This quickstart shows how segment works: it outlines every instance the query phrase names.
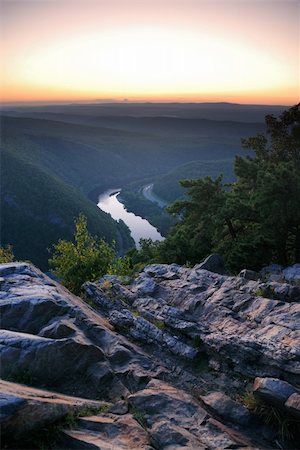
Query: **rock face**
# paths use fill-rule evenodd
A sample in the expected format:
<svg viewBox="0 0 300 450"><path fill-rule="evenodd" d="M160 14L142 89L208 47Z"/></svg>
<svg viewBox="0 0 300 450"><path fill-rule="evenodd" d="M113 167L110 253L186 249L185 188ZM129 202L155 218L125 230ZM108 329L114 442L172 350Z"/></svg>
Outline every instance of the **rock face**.
<svg viewBox="0 0 300 450"><path fill-rule="evenodd" d="M1 432L4 438L12 435L16 439L36 428L56 421L62 418L69 413L79 413L88 409L96 412L109 405L102 402L67 396L58 394L54 392L41 390L1 380L0 381L0 395L1 417Z"/></svg>
<svg viewBox="0 0 300 450"><path fill-rule="evenodd" d="M110 324L82 301L44 275L37 269L29 265L17 263L2 265L2 280L1 284L2 296L0 304L3 329L0 333L2 372L2 377L19 382L28 382L38 387L46 387L54 390L59 386L59 392L96 399L115 399L127 394L132 388L143 387L149 380L163 371L162 366L121 336L113 332Z"/></svg>
<svg viewBox="0 0 300 450"><path fill-rule="evenodd" d="M260 273L260 277L269 281L278 281L292 283L299 285L300 279L300 264L295 264L284 269L281 265L275 264L266 267L262 269Z"/></svg>
<svg viewBox="0 0 300 450"><path fill-rule="evenodd" d="M300 331L300 305L297 287L272 281L264 282L218 274L199 267L189 269L174 265L148 265L131 284L123 285L121 277L107 276L95 283L85 283L83 290L86 302L72 294L30 264L12 263L0 265L2 331L0 332L2 377L9 381L1 383L2 419L4 426L4 437L9 448L12 430L17 429L20 437L29 430L61 418L69 412L81 410L88 417L79 417L71 429L61 430L55 449L156 449L275 448L279 438L266 433L264 428L237 399L256 378L254 389L256 395L263 391L264 401L274 404L275 392L285 392L285 397L280 399L280 407L295 418L299 417ZM96 414L86 410L94 406L99 409Z"/></svg>
<svg viewBox="0 0 300 450"><path fill-rule="evenodd" d="M300 418L300 391L295 388L295 387L284 381L272 378L256 378L254 383L253 390L255 396L269 404L274 406L281 410L285 413L298 419Z"/></svg>
<svg viewBox="0 0 300 450"><path fill-rule="evenodd" d="M174 265L152 265L146 267L132 286L125 288L112 283L112 296L122 301L122 305L110 301L110 309L103 312L111 324L138 342L147 342L165 349L181 357L194 360L205 354L220 365L247 377L276 377L298 384L300 379L300 288L274 282L264 283L239 277L232 277L209 272L198 267L189 269ZM98 298L103 297L103 291L100 284L86 283L84 287L86 294L98 304ZM263 295L274 291L274 297L281 295L282 300L267 298Z"/></svg>

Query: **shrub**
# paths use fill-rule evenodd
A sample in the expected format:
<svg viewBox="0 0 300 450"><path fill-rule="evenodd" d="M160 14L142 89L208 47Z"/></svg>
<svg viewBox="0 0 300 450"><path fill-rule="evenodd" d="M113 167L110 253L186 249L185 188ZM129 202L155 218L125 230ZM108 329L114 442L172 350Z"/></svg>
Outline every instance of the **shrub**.
<svg viewBox="0 0 300 450"><path fill-rule="evenodd" d="M13 248L9 245L5 246L7 247L0 247L0 263L6 263L14 261L14 255L12 249Z"/></svg>
<svg viewBox="0 0 300 450"><path fill-rule="evenodd" d="M124 276L128 266L127 261L117 257L114 244L110 245L102 239L91 236L87 228L87 220L82 213L75 222L75 229L74 242L64 240L60 240L54 247L54 252L53 257L49 259L49 263L52 268L55 275L59 277L64 285L73 293L78 294L83 283L87 281L95 281L107 273L117 273L118 269Z"/></svg>

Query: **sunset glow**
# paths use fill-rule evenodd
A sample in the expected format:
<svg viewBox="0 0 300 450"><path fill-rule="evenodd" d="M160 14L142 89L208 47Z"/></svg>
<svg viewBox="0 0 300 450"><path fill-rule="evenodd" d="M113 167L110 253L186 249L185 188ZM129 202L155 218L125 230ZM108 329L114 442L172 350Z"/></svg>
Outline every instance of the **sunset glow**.
<svg viewBox="0 0 300 450"><path fill-rule="evenodd" d="M4 0L2 4L3 22L2 41L3 77L3 101L74 101L79 100L94 101L98 99L172 101L234 101L245 103L293 104L299 101L299 2L291 0L247 1L148 1L107 0L82 1L68 0L56 1Z"/></svg>

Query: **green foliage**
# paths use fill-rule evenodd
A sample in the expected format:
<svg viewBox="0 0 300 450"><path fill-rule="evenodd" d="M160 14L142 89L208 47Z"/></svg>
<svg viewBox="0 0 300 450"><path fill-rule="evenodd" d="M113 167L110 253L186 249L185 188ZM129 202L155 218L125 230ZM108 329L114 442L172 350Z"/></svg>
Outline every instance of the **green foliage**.
<svg viewBox="0 0 300 450"><path fill-rule="evenodd" d="M257 398L251 391L247 391L241 398L242 403L251 411L259 416L259 417L263 422L277 430L278 436L284 441L292 441L298 437L299 433L300 420L293 417L281 410Z"/></svg>
<svg viewBox="0 0 300 450"><path fill-rule="evenodd" d="M179 182L184 179L197 179L202 177L209 176L214 179L218 177L220 173L223 173L223 178L226 183L231 182L235 179L233 171L233 158L224 160L220 159L212 161L208 160L192 161L175 168L171 171L155 180L153 191L160 197L168 202L173 202L177 199L184 196L185 192L184 186Z"/></svg>
<svg viewBox="0 0 300 450"><path fill-rule="evenodd" d="M260 402L259 401L254 395L252 391L248 391L237 400L239 400L251 411L255 411L258 406Z"/></svg>
<svg viewBox="0 0 300 450"><path fill-rule="evenodd" d="M216 250L224 254L230 266L237 269L246 265L250 268L256 269L272 261L284 265L291 264L300 260L300 210L299 206L300 190L300 117L299 104L284 112L278 120L271 116L266 116L267 131L270 136L269 140L261 135L243 140L244 147L253 149L255 153L254 157L236 157L235 166L235 171L238 178L227 195L223 213L229 217L232 225L233 235L225 234L216 246ZM219 227L219 236L225 230Z"/></svg>
<svg viewBox="0 0 300 450"><path fill-rule="evenodd" d="M8 438L8 442L3 442L3 448L26 448L44 450L55 448L61 437L61 432L65 429L70 429L76 427L77 424L80 417L85 417L99 414L107 412L111 406L105 403L99 407L81 407L78 409L67 412L63 417L33 429L25 435L22 435L15 440L15 436L11 436Z"/></svg>
<svg viewBox="0 0 300 450"><path fill-rule="evenodd" d="M272 116L265 117L269 139L262 135L242 140L245 148L254 150L254 156L236 157L235 170L237 181L224 187L221 176L214 180L210 177L182 181L181 185L188 190L186 198L177 201L167 209L181 219L172 229L166 240L155 247L155 254L160 262L195 263L199 262L212 252L221 253L231 271L238 271L243 267L256 270L271 262L278 263L283 265L292 264L300 260L300 210L299 206L300 190L300 118L299 105L296 105L276 119ZM142 248L141 255L146 254Z"/></svg>
<svg viewBox="0 0 300 450"><path fill-rule="evenodd" d="M163 320L157 319L155 319L152 321L153 325L155 325L158 329L162 330L165 329L165 324Z"/></svg>
<svg viewBox="0 0 300 450"><path fill-rule="evenodd" d="M18 260L30 260L43 270L47 270L48 253L47 249L60 239L71 239L74 218L82 212L88 219L90 229L93 234L97 234L109 242L113 241L122 242L124 250L128 249L133 242L129 235L129 229L122 223L117 223L108 215L103 212L93 203L83 195L79 188L66 183L66 177L61 178L40 161L44 148L22 136L3 140L1 154L1 237L2 245L12 243L15 255ZM60 171L61 163L57 158L55 162Z"/></svg>
<svg viewBox="0 0 300 450"><path fill-rule="evenodd" d="M181 217L180 221L171 231L168 237L162 244L160 250L163 259L167 262L176 262L182 264L188 262L194 264L200 261L208 255L212 249L213 243L214 231L216 227L218 218L217 214L223 206L225 194L222 183L222 175L215 180L209 177L201 178L197 180L186 180L181 182L182 186L189 189L187 193L189 198L183 200L179 200L169 207L168 211Z"/></svg>
<svg viewBox="0 0 300 450"><path fill-rule="evenodd" d="M127 256L123 256L125 257L119 257L114 259L113 264L110 265L108 269L108 274L113 275L128 276L132 274L132 264L131 259Z"/></svg>
<svg viewBox="0 0 300 450"><path fill-rule="evenodd" d="M129 410L135 420L144 428L146 428L146 423L145 418L143 412L138 408L133 406L129 408Z"/></svg>
<svg viewBox="0 0 300 450"><path fill-rule="evenodd" d="M130 259L133 269L133 273L135 270L136 272L143 268L145 264L149 264L154 263L163 262L160 253L161 243L157 241L152 241L152 239L140 239L139 243L140 247L139 249L133 248L128 251L126 256Z"/></svg>
<svg viewBox="0 0 300 450"><path fill-rule="evenodd" d="M67 288L76 294L80 292L81 285L86 281L94 281L107 273L117 273L120 269L122 275L127 274L128 264L127 259L117 258L114 246L107 243L102 239L98 239L90 235L87 228L87 219L81 214L75 223L75 229L74 242L64 240L60 240L54 247L54 252L53 257L49 259L49 263L55 273L62 281Z"/></svg>
<svg viewBox="0 0 300 450"><path fill-rule="evenodd" d="M12 248L12 246L8 245L5 247L0 247L0 263L6 263L13 262L14 260L14 256Z"/></svg>

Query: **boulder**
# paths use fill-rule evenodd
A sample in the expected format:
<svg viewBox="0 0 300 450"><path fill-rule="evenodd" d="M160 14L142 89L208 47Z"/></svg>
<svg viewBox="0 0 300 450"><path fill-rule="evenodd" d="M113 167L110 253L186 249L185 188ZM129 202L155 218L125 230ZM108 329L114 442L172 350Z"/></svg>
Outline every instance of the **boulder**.
<svg viewBox="0 0 300 450"><path fill-rule="evenodd" d="M157 286L156 282L151 278L147 276L141 276L136 280L134 284L133 291L137 293L137 295L142 297L145 296L150 296L156 292Z"/></svg>
<svg viewBox="0 0 300 450"><path fill-rule="evenodd" d="M271 282L272 288L278 295L281 291L285 301L264 297L260 295L268 284L242 278L221 275L201 269L197 266L192 269L153 264L145 267L144 272L155 281L157 288L151 294L139 296L136 292L136 284L126 287L137 295L132 305L128 305L126 310L115 310L110 313L109 320L115 326L127 331L139 343L151 342L161 351L163 341L161 337L172 331L172 339L176 338L176 342L188 345L204 352L217 363L219 370L233 370L248 378L263 377L281 378L294 384L299 384L300 364L300 327L300 304L293 300L297 293L294 286ZM149 321L154 324L156 319L164 325L162 330L156 330L149 325ZM176 278L164 277L171 271L176 272ZM137 280L144 279L143 271ZM134 309L139 313L136 317Z"/></svg>
<svg viewBox="0 0 300 450"><path fill-rule="evenodd" d="M233 400L222 392L213 392L205 396L200 397L206 408L221 418L231 422L236 423L242 425L246 425L250 422L252 417L250 413L246 407Z"/></svg>
<svg viewBox="0 0 300 450"><path fill-rule="evenodd" d="M282 279L282 274L283 266L282 266L278 264L271 264L271 265L264 267L259 273L261 278L267 280L273 281L273 277L275 277L274 281L280 281L278 280Z"/></svg>
<svg viewBox="0 0 300 450"><path fill-rule="evenodd" d="M289 282L296 283L300 283L300 264L295 264L292 266L290 266L284 269L282 272L283 275L285 280L286 280Z"/></svg>
<svg viewBox="0 0 300 450"><path fill-rule="evenodd" d="M294 394L298 394L297 389L290 384L284 381L278 379L272 378L256 378L254 382L253 391L255 396L261 399L267 403L269 403L277 407L283 407L289 398Z"/></svg>
<svg viewBox="0 0 300 450"><path fill-rule="evenodd" d="M268 281L282 282L284 281L288 283L295 284L299 284L300 280L300 263L284 268L283 266L277 264L273 264L263 268L260 272L260 276L264 279Z"/></svg>
<svg viewBox="0 0 300 450"><path fill-rule="evenodd" d="M259 278L259 274L253 270L243 269L238 275L238 276L247 280L252 280L257 281Z"/></svg>
<svg viewBox="0 0 300 450"><path fill-rule="evenodd" d="M224 262L221 256L217 254L211 254L201 263L195 266L194 268L197 269L208 270L208 271L220 274L226 274L226 270L224 264Z"/></svg>

